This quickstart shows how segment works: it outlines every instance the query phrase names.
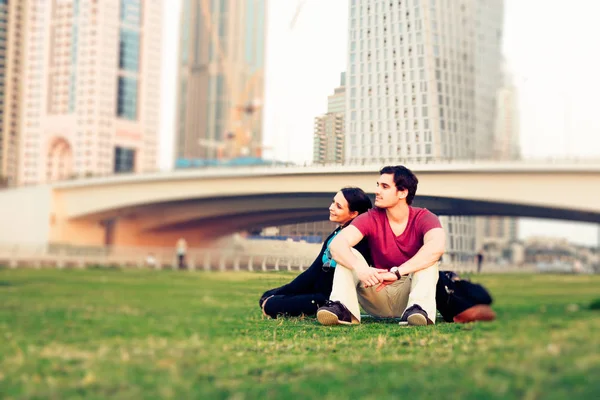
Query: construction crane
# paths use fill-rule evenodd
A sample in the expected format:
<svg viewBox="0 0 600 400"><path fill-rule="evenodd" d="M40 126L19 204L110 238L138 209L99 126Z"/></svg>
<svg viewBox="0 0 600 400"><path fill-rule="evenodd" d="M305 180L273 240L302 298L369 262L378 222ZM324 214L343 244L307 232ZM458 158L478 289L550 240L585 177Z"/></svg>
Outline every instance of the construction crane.
<svg viewBox="0 0 600 400"><path fill-rule="evenodd" d="M291 21L289 26L291 31L292 30L293 30L300 14L306 2L306 0L299 0L293 17Z"/></svg>
<svg viewBox="0 0 600 400"><path fill-rule="evenodd" d="M262 145L252 143L253 132L252 131L252 123L255 116L262 110L263 102L260 97L251 97L257 85L263 83L263 78L262 70L256 70L248 80L244 91L235 99L234 104L231 110L231 130L228 131L225 138L228 143L229 153L241 156L248 156L252 154L260 156Z"/></svg>
<svg viewBox="0 0 600 400"><path fill-rule="evenodd" d="M226 119L226 129L222 140L211 140L201 139L197 145L217 150L217 158L220 160L252 155L261 156L263 151L271 148L258 143L252 143L252 124L257 115L262 111L263 99L259 97L253 97L257 85L263 85L263 70L259 69L250 75L242 92L235 96L232 90L231 83L234 73L234 66L222 47L219 35L212 22L210 9L208 0L201 0L201 9L203 20L217 54L219 64L224 72L224 87L227 92L234 97ZM290 31L292 31L307 0L298 0L294 15L289 24Z"/></svg>
<svg viewBox="0 0 600 400"><path fill-rule="evenodd" d="M246 156L255 155L260 156L265 147L260 144L252 143L253 134L252 129L253 122L262 109L263 101L261 97L254 97L256 86L263 83L263 72L261 68L253 72L249 77L242 92L235 95L231 85L234 78L235 68L222 46L219 35L212 22L208 0L201 0L201 9L203 20L213 45L216 50L217 58L223 72L224 90L232 97L231 106L227 113L225 131L221 140L211 140L201 139L197 144L206 148L217 149L217 160L231 159Z"/></svg>

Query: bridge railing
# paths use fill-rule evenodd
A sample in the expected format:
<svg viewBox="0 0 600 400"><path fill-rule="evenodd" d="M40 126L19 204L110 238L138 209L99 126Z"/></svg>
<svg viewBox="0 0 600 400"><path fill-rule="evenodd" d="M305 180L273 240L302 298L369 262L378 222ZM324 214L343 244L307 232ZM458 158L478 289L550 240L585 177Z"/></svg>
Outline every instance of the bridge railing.
<svg viewBox="0 0 600 400"><path fill-rule="evenodd" d="M525 158L509 160L492 158L486 159L460 159L441 157L383 157L376 160L349 160L342 163L319 162L309 161L297 163L291 162L272 162L266 161L259 164L236 164L223 166L209 165L192 165L175 169L180 170L196 169L209 170L240 169L251 168L249 169L279 168L317 167L342 168L364 166L371 166L380 167L383 165L400 164L415 165L430 164L451 165L478 164L527 165L542 165L565 164L595 165L600 164L600 157L557 157ZM170 172L173 170L157 170L153 172Z"/></svg>
<svg viewBox="0 0 600 400"><path fill-rule="evenodd" d="M81 247L54 245L0 244L0 264L13 268L22 267L40 268L45 267L68 268L83 268L92 266L105 267L167 269L179 269L179 261L175 249L160 247ZM185 268L190 270L235 271L304 271L312 262L316 253L304 256L296 254L284 254L275 247L273 252L266 252L263 246L258 252L247 248L220 248L216 249L202 248L194 248L187 251L185 257Z"/></svg>
<svg viewBox="0 0 600 400"><path fill-rule="evenodd" d="M0 243L0 265L12 268L82 268L96 267L101 268L138 268L162 270L167 269L175 270L179 268L178 258L175 249L160 247L80 247L53 245L44 245L4 244ZM265 246L259 247L257 251L249 247L236 246L229 248L194 248L187 250L185 258L185 269L192 271L281 271L302 272L311 265L318 251L288 251L283 247L272 246L272 251L265 251ZM486 264L484 268L484 272L536 272L536 268L530 265L515 267ZM442 263L440 269L451 270L461 273L476 273L476 265L472 263Z"/></svg>

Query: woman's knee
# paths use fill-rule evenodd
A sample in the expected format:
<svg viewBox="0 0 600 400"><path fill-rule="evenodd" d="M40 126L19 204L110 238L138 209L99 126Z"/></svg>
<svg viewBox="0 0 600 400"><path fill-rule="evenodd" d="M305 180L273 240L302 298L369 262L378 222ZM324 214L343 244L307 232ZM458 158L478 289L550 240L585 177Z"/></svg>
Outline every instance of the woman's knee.
<svg viewBox="0 0 600 400"><path fill-rule="evenodd" d="M279 316L287 316L314 315L319 307L325 304L328 298L324 295L319 293L303 295L292 296L276 295L268 299L265 305L264 310L266 314L273 318L277 318Z"/></svg>
<svg viewBox="0 0 600 400"><path fill-rule="evenodd" d="M276 294L280 288L274 288L263 293L260 298L259 301L259 307L263 308L263 304L266 299Z"/></svg>

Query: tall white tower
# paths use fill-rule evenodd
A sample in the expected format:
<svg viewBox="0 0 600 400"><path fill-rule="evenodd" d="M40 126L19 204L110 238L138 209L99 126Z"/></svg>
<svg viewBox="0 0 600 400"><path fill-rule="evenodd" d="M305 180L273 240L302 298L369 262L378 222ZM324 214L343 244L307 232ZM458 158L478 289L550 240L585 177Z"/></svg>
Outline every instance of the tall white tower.
<svg viewBox="0 0 600 400"><path fill-rule="evenodd" d="M350 0L349 5L349 33L346 96L346 161L350 163L410 164L438 160L473 160L493 157L496 92L501 83L501 47L503 16L503 0L442 0L364 1ZM474 218L450 218L443 221L450 233L449 253L455 260L470 257L477 249Z"/></svg>

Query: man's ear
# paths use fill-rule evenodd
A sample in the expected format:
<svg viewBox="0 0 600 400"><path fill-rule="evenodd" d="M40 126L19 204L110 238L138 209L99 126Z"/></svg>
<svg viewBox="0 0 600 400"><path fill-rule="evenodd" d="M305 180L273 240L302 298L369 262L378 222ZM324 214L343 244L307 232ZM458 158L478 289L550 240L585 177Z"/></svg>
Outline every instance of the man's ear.
<svg viewBox="0 0 600 400"><path fill-rule="evenodd" d="M401 199L406 199L408 195L408 189L401 190L403 191L398 190L398 198Z"/></svg>

